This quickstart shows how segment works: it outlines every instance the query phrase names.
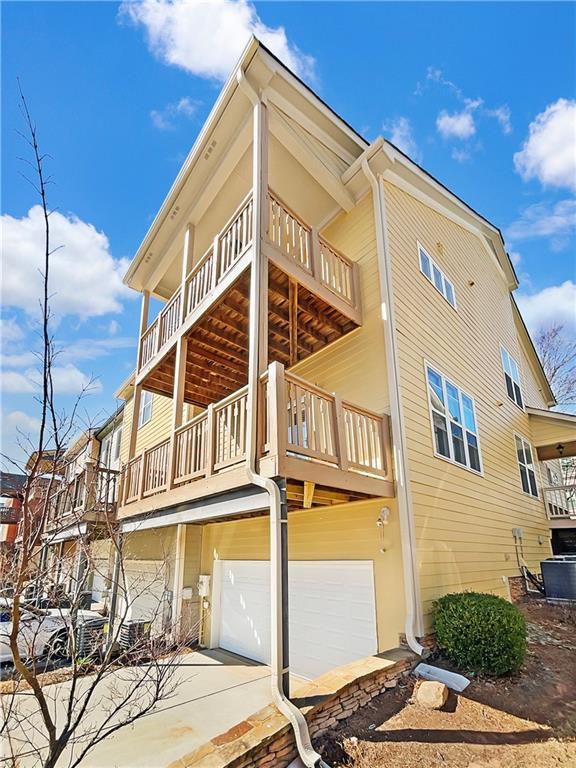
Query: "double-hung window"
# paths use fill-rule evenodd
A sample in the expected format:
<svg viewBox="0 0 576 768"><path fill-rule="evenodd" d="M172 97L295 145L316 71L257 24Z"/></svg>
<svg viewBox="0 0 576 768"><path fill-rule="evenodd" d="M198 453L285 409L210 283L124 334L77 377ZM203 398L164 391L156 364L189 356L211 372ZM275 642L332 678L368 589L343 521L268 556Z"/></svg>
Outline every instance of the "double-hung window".
<svg viewBox="0 0 576 768"><path fill-rule="evenodd" d="M422 246L418 245L420 265L421 271L425 276L445 298L452 307L456 309L456 301L454 287L450 280L446 276L440 268Z"/></svg>
<svg viewBox="0 0 576 768"><path fill-rule="evenodd" d="M528 441L519 435L515 435L516 450L521 480L522 489L526 493L534 497L538 497L538 493L536 480L535 469L533 459L532 449Z"/></svg>
<svg viewBox="0 0 576 768"><path fill-rule="evenodd" d="M141 394L139 415L138 422L138 427L140 428L150 421L152 414L152 410L153 394L149 391L143 390Z"/></svg>
<svg viewBox="0 0 576 768"><path fill-rule="evenodd" d="M516 360L512 357L504 347L501 347L502 364L503 366L508 397L520 408L523 409L523 401L521 389L519 370Z"/></svg>
<svg viewBox="0 0 576 768"><path fill-rule="evenodd" d="M482 472L480 448L474 400L428 364L426 370L435 454L440 457L478 473Z"/></svg>

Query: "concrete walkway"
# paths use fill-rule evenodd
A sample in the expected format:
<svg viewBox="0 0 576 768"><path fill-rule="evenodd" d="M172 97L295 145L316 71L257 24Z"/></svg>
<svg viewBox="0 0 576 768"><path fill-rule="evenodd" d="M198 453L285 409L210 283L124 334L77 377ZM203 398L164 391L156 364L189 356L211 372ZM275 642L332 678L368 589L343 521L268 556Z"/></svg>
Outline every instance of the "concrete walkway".
<svg viewBox="0 0 576 768"><path fill-rule="evenodd" d="M82 768L162 768L201 746L212 738L226 731L271 702L270 669L222 650L208 650L184 655L176 673L177 687L173 696L159 704L157 709L99 743L81 763ZM306 681L296 677L292 684L299 685ZM22 756L19 765L26 767L26 757ZM98 713L93 712L94 722Z"/></svg>

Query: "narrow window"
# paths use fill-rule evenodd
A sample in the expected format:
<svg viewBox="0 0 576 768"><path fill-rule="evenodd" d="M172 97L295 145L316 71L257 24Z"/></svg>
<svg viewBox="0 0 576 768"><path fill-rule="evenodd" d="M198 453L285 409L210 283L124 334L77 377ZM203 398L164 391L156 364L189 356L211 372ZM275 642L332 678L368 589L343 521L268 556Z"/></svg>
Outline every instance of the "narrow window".
<svg viewBox="0 0 576 768"><path fill-rule="evenodd" d="M516 360L510 355L504 347L501 347L502 364L505 376L505 380L508 397L520 408L523 409L523 401L521 389L519 370Z"/></svg>
<svg viewBox="0 0 576 768"><path fill-rule="evenodd" d="M430 259L424 250L421 247L419 250L420 258L420 262L421 270L426 277L430 280L432 279L431 266Z"/></svg>
<svg viewBox="0 0 576 768"><path fill-rule="evenodd" d="M479 441L474 404L473 399L431 367L427 365L427 376L429 399L435 451L436 455L479 473L482 472Z"/></svg>
<svg viewBox="0 0 576 768"><path fill-rule="evenodd" d="M454 309L456 309L456 300L454 286L446 276L439 266L433 260L423 247L418 245L419 253L420 267L421 271L429 281L443 296Z"/></svg>
<svg viewBox="0 0 576 768"><path fill-rule="evenodd" d="M152 410L153 394L147 390L143 390L141 394L139 415L138 424L139 428L149 422L152 416Z"/></svg>
<svg viewBox="0 0 576 768"><path fill-rule="evenodd" d="M536 481L535 470L533 462L531 445L522 436L515 435L516 450L521 480L522 489L526 493L534 497L538 497L538 493Z"/></svg>

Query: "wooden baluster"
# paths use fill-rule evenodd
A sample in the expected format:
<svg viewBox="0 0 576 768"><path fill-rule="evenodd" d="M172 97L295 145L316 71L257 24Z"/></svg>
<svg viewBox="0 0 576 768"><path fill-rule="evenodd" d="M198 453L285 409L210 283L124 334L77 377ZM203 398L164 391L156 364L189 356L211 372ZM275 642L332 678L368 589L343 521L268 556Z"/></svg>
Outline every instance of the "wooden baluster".
<svg viewBox="0 0 576 768"><path fill-rule="evenodd" d="M213 474L214 459L215 429L214 407L211 403L207 409L206 433L206 437L205 441L206 445L205 456L205 474L207 478Z"/></svg>

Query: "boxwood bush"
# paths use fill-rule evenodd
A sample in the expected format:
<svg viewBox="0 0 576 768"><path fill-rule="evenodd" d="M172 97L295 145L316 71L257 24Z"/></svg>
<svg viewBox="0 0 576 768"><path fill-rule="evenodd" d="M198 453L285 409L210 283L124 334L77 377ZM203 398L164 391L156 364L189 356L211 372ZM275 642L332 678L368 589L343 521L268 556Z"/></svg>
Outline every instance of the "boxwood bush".
<svg viewBox="0 0 576 768"><path fill-rule="evenodd" d="M448 658L461 669L489 675L499 676L518 671L524 662L526 651L526 623L523 615L517 607L502 598L489 594L469 592L444 595L434 604L433 624L438 645Z"/></svg>

